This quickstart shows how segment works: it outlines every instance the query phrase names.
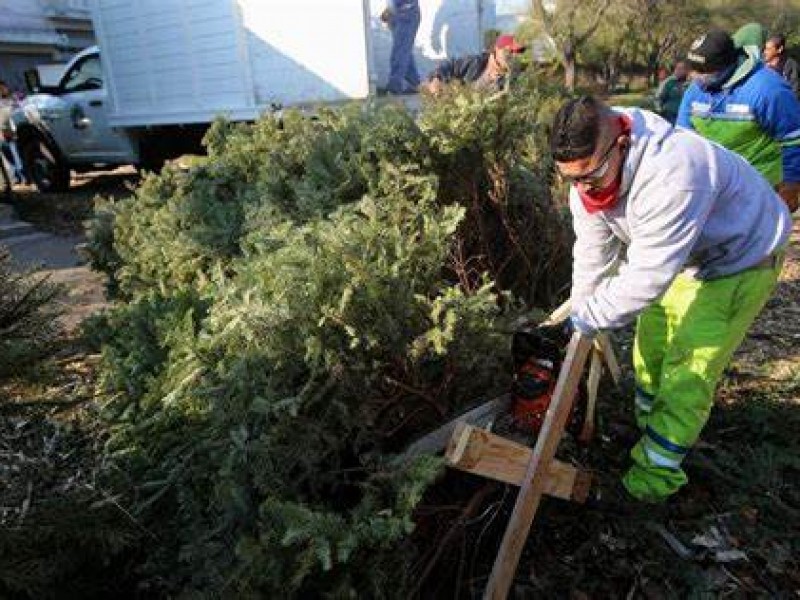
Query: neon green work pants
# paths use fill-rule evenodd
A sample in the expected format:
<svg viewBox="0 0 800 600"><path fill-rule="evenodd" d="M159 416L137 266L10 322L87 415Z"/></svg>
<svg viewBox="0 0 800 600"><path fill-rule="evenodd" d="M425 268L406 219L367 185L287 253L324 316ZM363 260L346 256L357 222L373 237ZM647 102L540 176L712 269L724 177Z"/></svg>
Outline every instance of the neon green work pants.
<svg viewBox="0 0 800 600"><path fill-rule="evenodd" d="M734 352L742 342L748 329L765 304L776 284L783 260L777 260L775 266L755 268L730 276L708 281L700 281L680 274L663 297L641 314L638 321L634 349L634 364L636 379L636 420L644 435L631 451L633 465L623 478L623 483L630 494L641 500L656 502L663 500L687 482L681 463L689 449L696 441L709 416L716 387Z"/></svg>

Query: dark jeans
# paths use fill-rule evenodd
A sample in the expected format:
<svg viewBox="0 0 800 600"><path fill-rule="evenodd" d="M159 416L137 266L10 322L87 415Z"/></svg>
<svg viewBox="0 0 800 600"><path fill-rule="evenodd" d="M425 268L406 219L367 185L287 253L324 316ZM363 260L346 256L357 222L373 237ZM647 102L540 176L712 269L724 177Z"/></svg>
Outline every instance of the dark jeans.
<svg viewBox="0 0 800 600"><path fill-rule="evenodd" d="M390 74L387 89L393 93L403 93L409 89L416 90L420 83L420 77L414 60L413 51L414 42L421 18L418 3L399 0L397 11L393 16L392 31L393 40L390 61Z"/></svg>

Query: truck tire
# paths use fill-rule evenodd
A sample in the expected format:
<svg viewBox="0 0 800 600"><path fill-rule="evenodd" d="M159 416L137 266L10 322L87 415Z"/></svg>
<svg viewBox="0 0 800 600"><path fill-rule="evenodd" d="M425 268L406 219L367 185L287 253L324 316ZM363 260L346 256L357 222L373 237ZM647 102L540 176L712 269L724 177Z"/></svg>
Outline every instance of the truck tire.
<svg viewBox="0 0 800 600"><path fill-rule="evenodd" d="M39 138L33 138L26 141L22 148L22 159L27 171L28 178L33 182L39 191L43 193L64 192L68 190L70 185L70 170L61 157L59 153L55 151L43 140Z"/></svg>

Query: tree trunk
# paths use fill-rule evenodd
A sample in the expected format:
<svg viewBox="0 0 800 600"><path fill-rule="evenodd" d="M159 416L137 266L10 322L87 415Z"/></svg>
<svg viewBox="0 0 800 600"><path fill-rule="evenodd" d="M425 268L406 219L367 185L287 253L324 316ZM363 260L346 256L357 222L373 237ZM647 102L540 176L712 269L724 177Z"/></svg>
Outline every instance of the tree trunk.
<svg viewBox="0 0 800 600"><path fill-rule="evenodd" d="M616 60L612 58L608 61L607 66L607 84L609 93L613 93L617 87L618 82L619 78L619 69L618 71Z"/></svg>
<svg viewBox="0 0 800 600"><path fill-rule="evenodd" d="M565 60L565 86L571 93L575 93L576 83L576 63L574 58L570 58Z"/></svg>
<svg viewBox="0 0 800 600"><path fill-rule="evenodd" d="M563 54L565 73L565 87L572 93L574 93L576 85L576 54L573 46L571 42L567 42L564 47Z"/></svg>

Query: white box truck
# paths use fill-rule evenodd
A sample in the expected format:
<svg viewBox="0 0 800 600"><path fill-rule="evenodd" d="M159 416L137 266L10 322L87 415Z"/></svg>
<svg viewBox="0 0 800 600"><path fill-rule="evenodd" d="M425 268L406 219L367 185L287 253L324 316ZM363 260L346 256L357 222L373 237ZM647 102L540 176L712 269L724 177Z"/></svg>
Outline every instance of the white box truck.
<svg viewBox="0 0 800 600"><path fill-rule="evenodd" d="M285 107L340 102L368 97L387 77L391 35L378 18L387 0L92 0L92 17L98 44L78 54L67 64L58 84L29 97L14 118L14 125L28 175L41 191L65 190L69 186L70 172L127 164L155 170L168 158L195 151L209 124L220 114L234 121L253 120L266 112ZM440 59L481 50L484 30L496 26L503 0L421 0L422 21L414 50L423 75Z"/></svg>

